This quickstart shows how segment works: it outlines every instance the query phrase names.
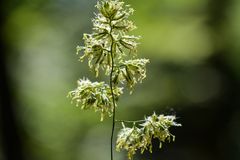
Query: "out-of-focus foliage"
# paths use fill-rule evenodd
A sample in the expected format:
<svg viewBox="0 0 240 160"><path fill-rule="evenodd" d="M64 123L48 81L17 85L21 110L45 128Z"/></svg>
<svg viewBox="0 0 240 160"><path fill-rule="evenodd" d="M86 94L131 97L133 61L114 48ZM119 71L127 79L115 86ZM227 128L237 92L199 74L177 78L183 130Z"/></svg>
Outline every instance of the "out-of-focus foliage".
<svg viewBox="0 0 240 160"><path fill-rule="evenodd" d="M137 11L133 17L138 28L133 34L142 35L139 48L140 54L152 60L148 68L148 77L143 85L136 87L142 92L137 92L130 97L126 94L119 102L119 112L116 116L122 119L138 119L146 113L150 114L156 106L161 112L165 107L175 108L179 112L186 110L193 115L191 120L187 121L189 125L194 122L191 127L181 127L185 131L194 126L198 126L195 132L186 132L183 144L189 142L193 146L181 146L177 152L168 152L180 159L179 152L183 154L185 159L223 159L222 153L230 157L225 159L238 160L240 151L239 128L239 111L234 112L234 116L229 119L225 120L233 106L239 106L239 100L223 103L219 100L227 99L223 93L227 92L229 97L237 93L232 91L225 85L231 77L227 74L223 74L227 69L216 67L210 60L214 57L220 57L226 67L230 67L231 74L240 76L240 50L239 46L240 40L240 0L224 1L228 4L225 14L225 18L221 17L221 23L214 28L208 24L212 16L209 10L210 0L129 0L125 2L132 4ZM81 160L90 159L107 160L109 153L109 145L108 141L110 126L108 122L98 125L98 118L94 113L88 112L83 113L78 109L71 106L65 97L70 88L74 88L77 79L88 74L88 68L78 63L74 54L82 33L89 33L92 25L90 20L95 10L91 9L97 1L85 0L37 0L33 1L21 1L9 14L4 28L5 38L13 52L8 52L8 67L14 83L12 90L16 92L20 106L17 111L21 123L27 139L23 143L30 159L39 160ZM209 112L217 102L221 103L216 108L224 108L226 112L222 118L225 122L221 123L207 112L200 114L197 110L204 109ZM213 133L211 129L224 124L226 127ZM215 1L216 10L220 12L222 8L217 9L223 1ZM124 159L123 155L117 154L119 160ZM199 141L207 141L205 145L201 146ZM210 123L214 123L213 127L206 128ZM199 139L190 139L195 134ZM206 135L212 139L202 139ZM202 130L207 130L204 134L200 134ZM229 150L220 150L226 146ZM224 47L226 52L220 52ZM94 78L89 73L89 79ZM209 148L209 143L214 145ZM178 138L176 143L182 140ZM213 113L218 115L217 111Z"/></svg>
<svg viewBox="0 0 240 160"><path fill-rule="evenodd" d="M208 18L206 11L208 2L205 0L199 1L201 0L164 0L160 1L156 0L152 0L150 4L143 4L133 1L132 2L137 8L136 17L138 26L143 26L138 28L137 32L140 32L143 37L142 43L143 45L139 47L144 53L160 60L171 61L171 62L180 63L188 62L189 63L198 63L203 60L207 57L212 53L211 36L211 31L207 27L205 23ZM157 52L159 54L154 54Z"/></svg>

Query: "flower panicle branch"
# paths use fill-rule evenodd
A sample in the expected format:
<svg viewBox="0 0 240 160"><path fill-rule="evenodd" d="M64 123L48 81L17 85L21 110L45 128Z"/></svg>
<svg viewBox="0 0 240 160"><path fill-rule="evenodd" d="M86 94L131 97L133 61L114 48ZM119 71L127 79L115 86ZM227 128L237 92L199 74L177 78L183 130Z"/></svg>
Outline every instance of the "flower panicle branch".
<svg viewBox="0 0 240 160"><path fill-rule="evenodd" d="M160 142L159 141L160 145L159 148L161 148L163 143L167 141L169 142L174 141L175 141L175 136L170 133L169 128L173 126L178 127L182 125L176 122L175 123L176 117L171 115L172 116L156 115L155 113L152 115L147 117L143 120L133 121L121 121L123 127L118 134L116 147L117 151L124 150L128 151L128 157L130 160L133 159L134 154L136 154L136 150L140 150L142 154L145 150L150 150L148 151L152 152L152 140L153 138L157 138ZM125 127L125 123L133 123L133 127ZM140 123L137 126L136 123Z"/></svg>
<svg viewBox="0 0 240 160"><path fill-rule="evenodd" d="M69 91L68 97L72 98L72 102L76 102L76 106L81 106L81 109L86 110L93 110L96 112L100 112L101 114L101 122L107 114L110 118L112 115L113 109L112 100L112 96L110 86L106 84L103 82L92 82L89 80L85 78L78 80L78 87L74 90L70 92ZM122 95L123 93L123 88L119 87L114 87L113 91L115 100L118 100L121 94Z"/></svg>

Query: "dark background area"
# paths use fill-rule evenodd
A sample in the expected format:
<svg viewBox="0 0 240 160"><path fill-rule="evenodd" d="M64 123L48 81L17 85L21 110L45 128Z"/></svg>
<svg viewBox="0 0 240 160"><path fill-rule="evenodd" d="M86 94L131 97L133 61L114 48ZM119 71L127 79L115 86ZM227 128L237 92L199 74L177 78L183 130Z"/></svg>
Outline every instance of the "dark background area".
<svg viewBox="0 0 240 160"><path fill-rule="evenodd" d="M132 18L139 28L132 33L143 37L139 49L139 56L149 58L151 63L148 67L147 79L137 87L133 95L126 94L120 100L117 114L117 118L131 120L140 119L145 115L150 115L154 111L159 114L176 114L182 127L172 129L172 133L176 136L176 143L164 144L162 150L158 149L158 141L154 140L154 150L153 154L146 153L134 159L191 160L240 160L240 112L239 108L240 102L240 44L240 0L152 0L147 2L143 0L127 0L137 12ZM70 100L66 98L67 93L75 87L78 78L87 77L94 81L93 75L88 71L86 63L79 63L75 54L75 48L78 44L82 44L82 33L91 32L91 19L95 10L96 0L37 0L33 1L25 0L0 1L1 19L0 36L0 96L0 160L83 160L88 159L105 160L110 158L110 142L111 120L107 119L103 122L99 122L99 114L83 111L70 104ZM116 160L126 160L126 153L115 153Z"/></svg>

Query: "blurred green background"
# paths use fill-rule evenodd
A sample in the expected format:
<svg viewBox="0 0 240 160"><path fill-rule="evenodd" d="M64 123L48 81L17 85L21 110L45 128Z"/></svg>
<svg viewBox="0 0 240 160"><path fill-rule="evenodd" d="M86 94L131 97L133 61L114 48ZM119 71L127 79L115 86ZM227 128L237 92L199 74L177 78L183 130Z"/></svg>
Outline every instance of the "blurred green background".
<svg viewBox="0 0 240 160"><path fill-rule="evenodd" d="M139 50L139 56L148 58L152 61L148 66L147 80L137 87L133 95L126 94L120 99L117 111L117 118L131 120L140 119L145 115L150 115L155 111L159 114L176 114L183 127L171 130L176 136L176 142L164 145L162 150L158 150L158 143L154 141L156 145L153 154L140 155L135 159L188 160L240 160L240 112L239 108L240 100L240 12L240 0L234 0L136 0L126 0L136 11L132 19L139 28L131 34L143 36ZM98 114L81 110L70 103L70 99L66 98L67 93L76 87L76 82L79 78L86 77L95 80L85 63L78 63L75 47L82 43L82 34L91 32L91 20L94 16L96 0L13 0L1 2L1 50L1 62L3 66L1 92L2 102L7 99L10 103L2 103L1 123L0 160L12 159L41 160L105 160L110 159L110 142L111 120L107 119L102 123ZM127 160L126 153L115 153L116 160ZM8 114L14 117L8 121ZM12 112L5 112L12 108ZM117 131L121 126L117 126Z"/></svg>

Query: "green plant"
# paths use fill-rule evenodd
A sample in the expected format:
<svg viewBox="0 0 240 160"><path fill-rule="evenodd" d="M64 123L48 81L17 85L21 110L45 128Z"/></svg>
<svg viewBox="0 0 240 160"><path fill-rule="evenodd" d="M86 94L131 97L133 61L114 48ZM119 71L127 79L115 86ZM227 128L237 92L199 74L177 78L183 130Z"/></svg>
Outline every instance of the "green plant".
<svg viewBox="0 0 240 160"><path fill-rule="evenodd" d="M93 32L90 34L84 34L83 38L84 42L84 46L77 46L77 55L83 50L83 55L80 56L80 62L87 58L90 70L94 72L97 78L102 70L106 76L109 76L109 85L104 82L92 82L85 78L79 80L77 88L69 93L69 97L71 97L72 101L75 101L77 106L80 104L82 109L90 109L101 113L101 121L103 121L106 116L112 117L111 151L111 160L113 160L113 136L116 122L121 122L123 127L120 131L117 138L116 147L116 151L125 150L128 152L128 158L132 159L138 148L142 153L146 150L152 151L152 138L159 138L161 148L162 142L174 140L175 137L167 130L172 126L179 126L181 125L175 122L176 116L167 116L154 114L145 118L144 120L134 121L116 120L115 114L118 100L123 93L123 89L126 85L132 95L134 88L137 83L141 83L146 77L146 65L150 61L147 59L141 59L137 58L137 48L139 36L128 35L128 33L136 28L136 27L130 19L129 21L129 16L133 14L134 10L130 6L119 0L99 0L96 6L99 11L93 21ZM126 127L124 123L132 123L132 128Z"/></svg>

